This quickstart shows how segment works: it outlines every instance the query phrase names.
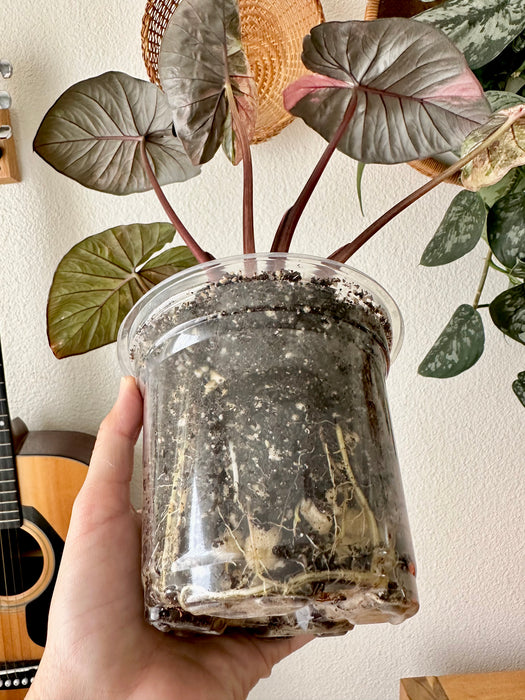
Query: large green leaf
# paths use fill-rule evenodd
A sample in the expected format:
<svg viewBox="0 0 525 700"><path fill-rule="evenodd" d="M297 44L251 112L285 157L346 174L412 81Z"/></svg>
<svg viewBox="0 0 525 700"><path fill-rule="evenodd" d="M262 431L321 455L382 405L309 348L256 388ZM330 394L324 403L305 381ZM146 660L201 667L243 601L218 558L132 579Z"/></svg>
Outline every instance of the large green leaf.
<svg viewBox="0 0 525 700"><path fill-rule="evenodd" d="M89 188L118 195L122 195L149 190L152 186L143 167L140 155L141 140L145 141L146 150L159 183L164 184L186 180L198 174L200 170L192 165L178 139L172 133L170 110L165 97L155 85L118 72L109 72L96 77L80 82L66 90L45 115L34 140L34 150L55 169Z"/></svg>
<svg viewBox="0 0 525 700"><path fill-rule="evenodd" d="M496 326L504 333L518 342L525 344L525 284L520 284L509 289L497 296L490 305L489 309L491 317Z"/></svg>
<svg viewBox="0 0 525 700"><path fill-rule="evenodd" d="M211 159L222 143L231 162L238 162L242 156L241 149L236 146L239 136L232 115L232 109L237 111L249 140L254 133L256 115L257 89L242 48L237 0L182 0L173 15L164 33L160 48L159 61L159 77L172 111L174 127L193 163L204 163Z"/></svg>
<svg viewBox="0 0 525 700"><path fill-rule="evenodd" d="M176 229L170 224L154 223L150 224L134 224L115 227L82 240L67 253L57 267L49 294L47 318L49 343L55 355L60 358L83 353L114 341L123 318L142 295L157 283L180 270L196 264L196 260L185 246L175 247L151 259L152 255L172 241Z"/></svg>
<svg viewBox="0 0 525 700"><path fill-rule="evenodd" d="M522 0L449 0L441 5L430 9L418 15L417 19L440 29L453 41L464 54L471 68L478 68L492 60L525 29L525 5Z"/></svg>
<svg viewBox="0 0 525 700"><path fill-rule="evenodd" d="M315 75L301 78L284 91L285 107L303 120L329 141L337 130L352 98L357 101L355 112L338 146L341 151L362 162L397 163L425 157L457 148L469 132L487 119L490 109L480 86L460 53L444 35L430 26L410 19L394 18L363 22L328 22L313 28L304 41L303 62Z"/></svg>
<svg viewBox="0 0 525 700"><path fill-rule="evenodd" d="M512 388L515 394L522 404L525 406L525 372L521 372L517 374L517 379L512 383Z"/></svg>
<svg viewBox="0 0 525 700"><path fill-rule="evenodd" d="M508 125L506 131L500 135L496 141L462 168L461 178L463 186L470 190L477 191L482 187L494 184L500 180L513 168L525 164L525 104L518 104L513 107L501 110L491 115L490 119L480 127L473 130L465 140L461 150L461 155L467 155L491 136L499 129Z"/></svg>
<svg viewBox="0 0 525 700"><path fill-rule="evenodd" d="M436 266L446 264L458 259L473 249L478 242L485 229L487 215L485 205L480 196L476 193L463 190L453 199L446 213L435 234L425 249L421 259L421 264L427 266Z"/></svg>
<svg viewBox="0 0 525 700"><path fill-rule="evenodd" d="M419 374L429 377L448 378L459 374L473 366L481 356L484 348L484 333L482 320L478 311L471 306L466 304L459 306L435 343L423 360L418 369Z"/></svg>
<svg viewBox="0 0 525 700"><path fill-rule="evenodd" d="M502 198L490 209L488 217L487 236L490 247L497 258L505 267L511 270L522 264L525 259L525 192L516 192Z"/></svg>

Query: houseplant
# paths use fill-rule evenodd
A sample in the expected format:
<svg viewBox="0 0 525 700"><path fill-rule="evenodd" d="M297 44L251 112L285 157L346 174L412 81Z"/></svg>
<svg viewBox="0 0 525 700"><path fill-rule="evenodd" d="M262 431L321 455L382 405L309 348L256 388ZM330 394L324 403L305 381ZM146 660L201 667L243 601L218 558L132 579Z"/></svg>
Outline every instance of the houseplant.
<svg viewBox="0 0 525 700"><path fill-rule="evenodd" d="M433 360L444 339L454 332L458 319L469 317L479 353L483 350L484 334L482 318L477 312L477 308L490 308L491 319L501 331L520 342L519 334L510 332L505 319L500 312L503 307L522 296L521 260L525 254L525 238L517 232L525 230L525 167L517 165L502 179L493 184L477 182L473 191L460 191L451 203L436 233L423 251L421 265L436 266L453 262L474 249L482 237L488 245L479 281L473 291L473 303L458 308L438 341L420 365L419 373L430 376L451 376L463 370L458 364L450 372L441 368L435 371ZM445 0L439 3L430 3L431 8L422 12L424 3L407 3L407 15L416 13L416 19L442 29L464 54L470 67L478 78L494 111L525 103L525 6L521 1L493 0L478 2L470 0ZM502 275L502 293L490 304L481 304L481 297L489 270ZM396 3L369 2L367 17L396 15L405 8ZM429 176L444 171L446 161L429 159L414 166ZM523 373L513 383L514 392L523 403ZM461 179L457 173L451 180L461 185ZM505 283L510 289L504 290Z"/></svg>
<svg viewBox="0 0 525 700"><path fill-rule="evenodd" d="M160 627L218 632L229 626L247 626L262 634L294 634L308 629L318 634L346 631L354 622L399 621L416 611L414 568L383 382L394 347L396 308L376 284L342 265L355 250L394 215L439 182L429 183L328 259L297 259L288 252L295 228L312 191L336 148L358 159L373 162L399 162L457 147L475 125L485 128L481 142L453 167L458 170L499 142L522 120L522 110L512 110L487 124L490 112L479 85L458 51L438 30L410 20L321 24L305 40L303 61L314 72L286 90L285 104L328 139L328 146L308 183L278 227L271 254L254 254L250 137L257 98L242 51L237 10L233 1L183 0L167 29L160 55L160 77L166 96L154 86L114 72L82 82L65 92L47 114L34 141L37 152L60 171L90 187L121 194L154 187L173 225L112 229L82 241L60 262L48 302L50 338L57 356L77 353L113 340L122 318L142 293L184 266L192 269L161 284L134 307L121 337L146 396L145 451L146 490L145 553L146 602L152 621ZM212 157L221 144L232 162L244 162L243 259L217 262L196 242L166 201L160 184L196 175L196 168ZM362 388L354 407L345 404L343 391L357 365ZM330 361L325 373L312 369L304 336L316 332L315 357ZM458 362L472 361L471 343L458 332L461 344ZM173 237L176 229L187 245L154 255ZM283 377L288 359L291 376L304 358L304 372L295 383ZM281 446L271 442L280 421L285 429ZM378 138L372 129L383 112L388 117ZM282 331L287 338L273 345L270 366L265 351ZM396 113L404 118L401 129L389 119ZM210 399L226 395L225 403L210 406ZM296 385L314 393L293 394ZM171 379L178 374L185 378L174 387ZM322 334L328 341L327 349L318 342ZM238 399L228 406L229 391ZM282 402L289 414L283 422Z"/></svg>

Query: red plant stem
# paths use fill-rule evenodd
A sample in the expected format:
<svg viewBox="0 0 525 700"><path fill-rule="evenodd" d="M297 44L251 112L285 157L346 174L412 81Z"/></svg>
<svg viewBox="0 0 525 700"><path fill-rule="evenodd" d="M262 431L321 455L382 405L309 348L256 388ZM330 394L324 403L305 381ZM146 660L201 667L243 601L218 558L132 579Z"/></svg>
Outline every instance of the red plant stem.
<svg viewBox="0 0 525 700"><path fill-rule="evenodd" d="M231 83L227 80L226 87L228 101L232 117L232 124L234 135L238 137L241 150L243 166L243 250L244 254L255 253L254 219L253 216L253 171L250 144L246 130L238 111Z"/></svg>
<svg viewBox="0 0 525 700"><path fill-rule="evenodd" d="M208 262L215 258L203 250L197 243L175 213L164 194L151 166L147 152L145 142L144 136L140 143L140 151L143 164L149 179L155 192L169 219L191 252L199 263Z"/></svg>
<svg viewBox="0 0 525 700"><path fill-rule="evenodd" d="M392 219L422 196L442 182L447 177L455 173L458 170L454 167L448 169L441 175L429 181L399 202L368 227L350 243L343 246L330 255L329 259L344 263L363 245L385 225Z"/></svg>
<svg viewBox="0 0 525 700"><path fill-rule="evenodd" d="M344 263L387 223L422 196L451 176L458 172L467 164L483 152L494 143L498 141L503 134L511 128L515 121L522 117L522 113L517 113L508 117L507 121L475 148L464 156L438 176L429 181L399 202L368 227L351 242L343 246L330 255L329 259Z"/></svg>
<svg viewBox="0 0 525 700"><path fill-rule="evenodd" d="M330 159L337 147L355 111L357 103L357 93L354 91L341 122L339 126L319 160L307 182L296 201L291 208L287 210L280 223L272 244L271 252L288 252L291 244L292 238L300 218L318 182Z"/></svg>

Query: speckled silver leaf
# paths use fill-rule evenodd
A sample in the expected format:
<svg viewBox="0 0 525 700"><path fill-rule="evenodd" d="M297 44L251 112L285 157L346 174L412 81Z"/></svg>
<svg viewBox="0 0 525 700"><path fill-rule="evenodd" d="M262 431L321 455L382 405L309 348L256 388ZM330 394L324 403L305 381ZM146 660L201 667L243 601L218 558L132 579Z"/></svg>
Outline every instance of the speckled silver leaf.
<svg viewBox="0 0 525 700"><path fill-rule="evenodd" d="M238 138L235 132L229 101L229 88L231 88L238 112L249 140L253 134L256 120L257 88L242 47L237 0L182 0L173 14L164 33L160 48L158 69L160 82L170 104L175 129L193 163L205 163L211 159L221 144L232 162L238 162L241 156L240 149L235 146Z"/></svg>
<svg viewBox="0 0 525 700"><path fill-rule="evenodd" d="M512 388L515 394L522 404L525 406L525 372L519 372L516 380L512 383Z"/></svg>
<svg viewBox="0 0 525 700"><path fill-rule="evenodd" d="M525 103L525 97L522 96L513 92L491 90L487 90L485 94L493 112L496 112L506 108L512 107L516 105Z"/></svg>
<svg viewBox="0 0 525 700"><path fill-rule="evenodd" d="M501 198L489 211L487 226L487 237L490 247L497 258L505 267L514 271L518 264L521 268L525 257L525 192L517 192Z"/></svg>
<svg viewBox="0 0 525 700"><path fill-rule="evenodd" d="M522 178L520 176L520 168L515 168L510 171L499 181L493 185L492 185L479 189L477 193L483 200L487 207L492 207L498 200L514 191L521 191Z"/></svg>
<svg viewBox="0 0 525 700"><path fill-rule="evenodd" d="M487 217L485 205L479 194L463 190L453 199L446 213L435 234L425 249L420 262L425 266L436 266L446 264L456 260L472 250L476 245L484 231Z"/></svg>
<svg viewBox="0 0 525 700"><path fill-rule="evenodd" d="M183 269L196 264L196 260L185 246L175 247L154 258L150 257L172 240L176 232L171 224L154 223L118 226L86 238L76 245L66 254L57 267L49 294L47 316L49 344L58 358L79 354L115 341L120 324L133 305L143 294L162 280Z"/></svg>
<svg viewBox="0 0 525 700"><path fill-rule="evenodd" d="M504 333L518 342L525 344L525 284L520 284L509 289L497 296L490 305L489 309L491 317L496 326Z"/></svg>
<svg viewBox="0 0 525 700"><path fill-rule="evenodd" d="M416 19L430 24L442 30L463 52L471 68L479 68L493 59L525 29L525 3L521 0L449 0L442 5L430 9L418 15Z"/></svg>
<svg viewBox="0 0 525 700"><path fill-rule="evenodd" d="M172 133L171 114L165 97L157 86L120 72L110 72L78 83L64 92L46 114L34 139L34 149L41 157L59 172L90 188L117 195L123 195L150 190L152 186L141 161L140 144L143 138L154 171L160 184L184 181L198 174L200 170L192 165L179 140Z"/></svg>
<svg viewBox="0 0 525 700"><path fill-rule="evenodd" d="M461 180L464 187L473 191L477 191L482 187L494 184L500 180L513 168L525 164L525 104L519 104L512 107L495 112L486 123L472 131L464 141L461 150L461 156L467 155L479 146L500 128L508 123L508 129L500 136L496 142L490 145L463 167L461 174Z"/></svg>
<svg viewBox="0 0 525 700"><path fill-rule="evenodd" d="M418 369L418 373L426 377L445 378L456 376L474 365L482 354L484 347L484 332L482 320L478 311L468 304L460 306L454 313L451 319L421 363Z"/></svg>
<svg viewBox="0 0 525 700"><path fill-rule="evenodd" d="M468 133L488 118L490 109L479 83L468 67L462 55L442 33L430 26L410 19L393 18L370 21L328 22L314 27L304 41L302 58L307 68L315 72L292 83L284 92L284 106L329 141L337 130L352 98L356 100L355 112L338 146L339 150L364 163L399 163L457 149Z"/></svg>

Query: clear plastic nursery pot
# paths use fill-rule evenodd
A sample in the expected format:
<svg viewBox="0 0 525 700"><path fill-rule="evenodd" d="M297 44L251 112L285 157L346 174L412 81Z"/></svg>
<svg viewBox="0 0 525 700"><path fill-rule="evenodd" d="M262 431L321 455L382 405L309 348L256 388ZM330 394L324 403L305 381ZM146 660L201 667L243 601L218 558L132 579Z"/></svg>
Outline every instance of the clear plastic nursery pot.
<svg viewBox="0 0 525 700"><path fill-rule="evenodd" d="M151 623L164 631L220 633L229 628L244 628L263 636L288 636L308 632L321 636L344 633L357 624L402 621L418 611L414 559L385 388L386 374L402 340L401 314L390 296L372 279L340 263L309 256L274 253L239 256L198 265L168 279L144 295L122 323L118 344L122 370L135 376L145 399L144 446L143 575L146 614Z"/></svg>

